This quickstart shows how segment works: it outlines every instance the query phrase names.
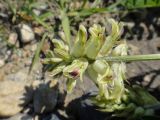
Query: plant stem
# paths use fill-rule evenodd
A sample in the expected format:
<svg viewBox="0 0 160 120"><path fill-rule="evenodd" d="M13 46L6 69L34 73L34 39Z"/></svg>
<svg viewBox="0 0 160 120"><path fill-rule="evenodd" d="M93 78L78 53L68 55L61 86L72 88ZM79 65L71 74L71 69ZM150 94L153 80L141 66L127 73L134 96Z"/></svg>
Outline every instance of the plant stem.
<svg viewBox="0 0 160 120"><path fill-rule="evenodd" d="M128 56L130 55L126 56L111 56L101 57L97 58L97 60L104 59L109 62L122 62L120 61L124 62L137 61L145 61L156 60L160 60L160 54L149 54L147 55L132 55Z"/></svg>

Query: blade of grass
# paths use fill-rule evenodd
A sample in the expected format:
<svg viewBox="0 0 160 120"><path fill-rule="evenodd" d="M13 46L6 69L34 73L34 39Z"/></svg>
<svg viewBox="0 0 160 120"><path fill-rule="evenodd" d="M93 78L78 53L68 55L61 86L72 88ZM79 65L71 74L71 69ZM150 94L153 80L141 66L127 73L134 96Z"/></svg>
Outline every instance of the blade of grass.
<svg viewBox="0 0 160 120"><path fill-rule="evenodd" d="M70 16L83 16L81 17L89 16L96 13L112 12L118 12L120 11L116 9L115 10L116 6L121 5L129 9L141 8L152 7L156 7L160 6L160 0L116 0L118 1L112 4L107 7L103 8L97 8L81 9L73 11L71 11L67 14Z"/></svg>
<svg viewBox="0 0 160 120"><path fill-rule="evenodd" d="M118 1L108 6L109 7L96 8L96 6L92 8L86 9L82 8L84 9L80 9L73 11L69 12L68 15L71 16L82 16L83 17L91 15L97 13L113 12L117 12L115 11L119 12L118 11L113 8L116 8L117 5L121 4L122 0L118 0ZM95 1L96 3L97 5L99 1L100 0Z"/></svg>
<svg viewBox="0 0 160 120"><path fill-rule="evenodd" d="M45 4L38 2L33 2L29 4L29 8L32 8L30 9L35 8L37 7L37 9L40 5L41 6Z"/></svg>
<svg viewBox="0 0 160 120"><path fill-rule="evenodd" d="M79 16L83 17L91 15L97 13L101 13L106 12L109 10L106 8L91 8L89 9L84 9L72 11L67 14L70 16Z"/></svg>
<svg viewBox="0 0 160 120"><path fill-rule="evenodd" d="M36 16L33 12L32 15L36 22L37 22L43 26L49 31L52 29L51 26L50 26L47 24L42 20L41 20L39 16Z"/></svg>
<svg viewBox="0 0 160 120"><path fill-rule="evenodd" d="M46 12L38 17L43 21L44 21L48 18L53 16L53 13L49 11L47 12Z"/></svg>
<svg viewBox="0 0 160 120"><path fill-rule="evenodd" d="M38 45L37 49L33 58L32 61L29 71L29 75L30 74L35 64L38 62L41 49L45 41L48 34L46 33L45 33L42 38L39 44Z"/></svg>
<svg viewBox="0 0 160 120"><path fill-rule="evenodd" d="M160 54L150 54L146 55L138 55L124 56L112 56L100 57L96 59L103 59L109 62L109 61L112 62L119 62L123 61L123 62L138 61L145 61L156 60L160 60Z"/></svg>
<svg viewBox="0 0 160 120"><path fill-rule="evenodd" d="M13 14L12 20L13 24L16 20L17 9L15 5L15 3L14 5L11 1L7 0L6 0L6 4L7 3L9 8Z"/></svg>
<svg viewBox="0 0 160 120"><path fill-rule="evenodd" d="M112 10L118 6L118 5L122 4L123 0L118 0L118 1L112 4L107 7L109 11L114 11Z"/></svg>
<svg viewBox="0 0 160 120"><path fill-rule="evenodd" d="M70 47L71 47L70 34L71 34L70 31L70 24L69 19L64 10L61 10L61 15L62 19L61 23L62 21L62 25L66 39L66 41L69 46Z"/></svg>
<svg viewBox="0 0 160 120"><path fill-rule="evenodd" d="M121 4L125 7L127 7L129 9L141 8L154 7L159 7L160 5L160 0L122 0Z"/></svg>
<svg viewBox="0 0 160 120"><path fill-rule="evenodd" d="M62 9L64 8L66 0L60 0L59 3L60 1L60 5Z"/></svg>
<svg viewBox="0 0 160 120"><path fill-rule="evenodd" d="M83 2L81 6L81 8L84 8L88 0L83 0Z"/></svg>
<svg viewBox="0 0 160 120"><path fill-rule="evenodd" d="M160 103L152 105L148 105L144 106L145 109L149 109L160 110Z"/></svg>
<svg viewBox="0 0 160 120"><path fill-rule="evenodd" d="M148 116L144 116L143 115L142 120L160 120L160 116L156 115L149 115Z"/></svg>
<svg viewBox="0 0 160 120"><path fill-rule="evenodd" d="M101 2L101 0L95 0L93 4L92 3L92 8L94 8L98 6Z"/></svg>
<svg viewBox="0 0 160 120"><path fill-rule="evenodd" d="M15 4L12 4L11 1L7 0L6 1L6 2L8 5L13 14L16 15L17 10Z"/></svg>

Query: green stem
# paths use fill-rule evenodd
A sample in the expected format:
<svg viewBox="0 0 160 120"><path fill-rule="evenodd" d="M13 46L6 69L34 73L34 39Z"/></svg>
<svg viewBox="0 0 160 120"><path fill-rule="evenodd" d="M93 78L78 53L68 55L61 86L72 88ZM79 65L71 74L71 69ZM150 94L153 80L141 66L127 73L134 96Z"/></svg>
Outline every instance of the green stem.
<svg viewBox="0 0 160 120"><path fill-rule="evenodd" d="M96 58L100 60L100 59L104 59L109 62L122 62L120 61L124 62L137 61L145 61L156 60L160 60L160 54L149 54L147 55L132 55L128 56L130 55L126 56L110 56L102 57Z"/></svg>

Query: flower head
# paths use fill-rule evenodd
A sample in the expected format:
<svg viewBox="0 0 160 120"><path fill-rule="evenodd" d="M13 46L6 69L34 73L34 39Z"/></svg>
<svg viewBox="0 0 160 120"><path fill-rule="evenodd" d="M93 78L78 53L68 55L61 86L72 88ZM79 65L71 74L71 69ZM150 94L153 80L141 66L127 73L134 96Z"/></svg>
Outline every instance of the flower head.
<svg viewBox="0 0 160 120"><path fill-rule="evenodd" d="M53 68L52 67L51 75L54 77L58 75L63 75L66 79L67 77L67 89L70 93L71 92L75 86L78 79L83 80L83 77L84 73L88 73L88 75L91 79L96 84L99 89L99 94L97 95L97 99L104 99L109 102L110 101L119 102L122 95L124 91L124 86L123 81L125 77L125 64L122 62L108 62L104 60L98 59L97 61L97 57L112 56L118 56L127 55L127 46L125 42L119 42L120 36L122 32L122 24L117 22L113 19L109 19L108 21L111 25L111 29L107 37L105 34L105 28L95 24L91 27L89 29L89 34L87 34L87 32L86 28L82 25L80 25L79 30L76 37L72 47L69 48L67 44L66 44L61 40L53 39L52 42L54 44L54 48L53 51L48 51L48 55L46 55L47 57L42 61L47 64L52 64Z"/></svg>

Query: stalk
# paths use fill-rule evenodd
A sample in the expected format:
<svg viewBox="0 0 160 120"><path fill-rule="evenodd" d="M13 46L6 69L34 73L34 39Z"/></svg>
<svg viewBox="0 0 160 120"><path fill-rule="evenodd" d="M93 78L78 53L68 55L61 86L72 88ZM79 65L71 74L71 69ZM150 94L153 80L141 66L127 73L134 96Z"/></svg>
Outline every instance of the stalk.
<svg viewBox="0 0 160 120"><path fill-rule="evenodd" d="M160 60L160 54L150 54L146 55L134 55L120 56L108 56L96 58L100 60L103 59L104 59L109 62L124 62L139 61L147 61L156 60Z"/></svg>

